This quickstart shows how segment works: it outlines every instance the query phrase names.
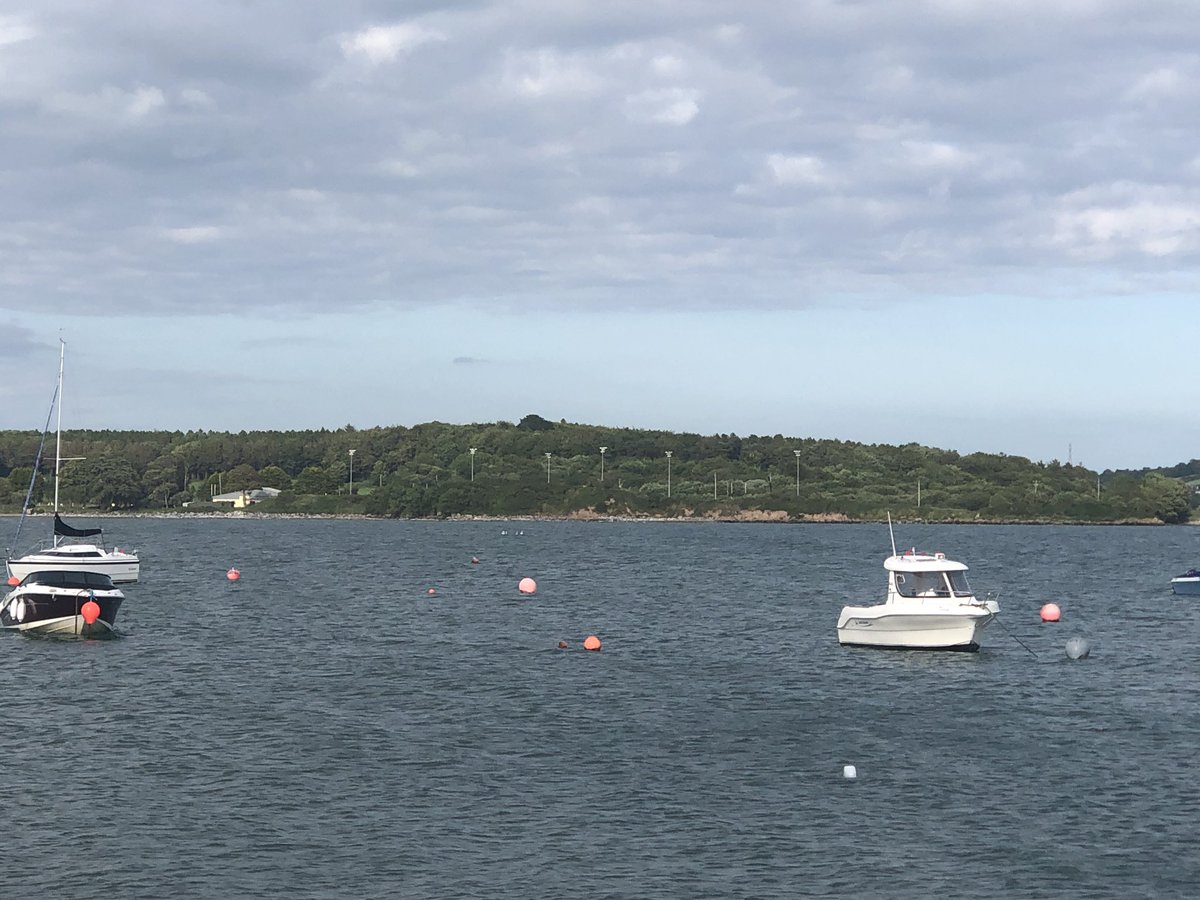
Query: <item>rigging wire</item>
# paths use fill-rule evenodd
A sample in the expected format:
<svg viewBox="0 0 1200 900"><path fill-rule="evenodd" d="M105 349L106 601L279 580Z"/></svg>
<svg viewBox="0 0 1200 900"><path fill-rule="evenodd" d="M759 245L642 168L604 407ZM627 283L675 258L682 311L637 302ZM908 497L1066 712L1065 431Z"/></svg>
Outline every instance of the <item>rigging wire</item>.
<svg viewBox="0 0 1200 900"><path fill-rule="evenodd" d="M19 547L19 538L23 524L29 511L29 506L42 459L47 435L58 399L61 383L59 380L56 384L39 444L27 493L14 537L13 547ZM11 547L8 555L11 556Z"/></svg>

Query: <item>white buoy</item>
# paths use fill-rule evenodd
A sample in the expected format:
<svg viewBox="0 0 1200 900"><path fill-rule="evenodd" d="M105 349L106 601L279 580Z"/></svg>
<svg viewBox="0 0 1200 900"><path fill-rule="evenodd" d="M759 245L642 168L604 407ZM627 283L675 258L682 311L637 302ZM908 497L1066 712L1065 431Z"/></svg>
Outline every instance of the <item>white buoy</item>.
<svg viewBox="0 0 1200 900"><path fill-rule="evenodd" d="M1075 660L1088 657L1090 653L1090 645L1084 638L1076 636L1069 639L1066 644L1066 654L1070 659Z"/></svg>
<svg viewBox="0 0 1200 900"><path fill-rule="evenodd" d="M856 768L854 765L845 765L843 768L843 775L845 779L852 780L856 779L857 775Z"/></svg>

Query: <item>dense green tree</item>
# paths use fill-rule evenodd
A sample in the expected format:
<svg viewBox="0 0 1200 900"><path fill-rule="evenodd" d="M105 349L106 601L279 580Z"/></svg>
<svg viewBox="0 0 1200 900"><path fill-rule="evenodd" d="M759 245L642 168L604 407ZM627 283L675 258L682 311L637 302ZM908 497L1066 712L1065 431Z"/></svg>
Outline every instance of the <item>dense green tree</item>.
<svg viewBox="0 0 1200 900"><path fill-rule="evenodd" d="M119 456L109 455L77 461L63 468L60 483L60 500L64 503L77 503L87 507L103 509L113 508L126 509L140 505L146 500L141 479L129 461Z"/></svg>
<svg viewBox="0 0 1200 900"><path fill-rule="evenodd" d="M269 487L284 491L292 489L292 477L278 465L265 465L259 473L260 487Z"/></svg>
<svg viewBox="0 0 1200 900"><path fill-rule="evenodd" d="M184 476L184 465L179 456L171 453L166 453L158 456L145 467L142 479L143 490L147 497L162 497L165 493L168 497L182 490L185 483Z"/></svg>
<svg viewBox="0 0 1200 900"><path fill-rule="evenodd" d="M327 470L318 466L308 466L302 470L293 483L293 492L300 494L328 494L336 492L340 485L339 481L331 476Z"/></svg>
<svg viewBox="0 0 1200 900"><path fill-rule="evenodd" d="M258 472L250 464L242 463L224 472L222 480L223 488L225 492L251 490L262 486L261 479Z"/></svg>
<svg viewBox="0 0 1200 900"><path fill-rule="evenodd" d="M548 431L554 428L554 423L534 414L529 414L522 418L516 427L521 430L530 431Z"/></svg>
<svg viewBox="0 0 1200 900"><path fill-rule="evenodd" d="M1151 516L1169 524L1181 523L1187 521L1190 509L1190 492L1184 483L1156 472L1150 472L1144 477L1141 489L1140 508L1144 515Z"/></svg>

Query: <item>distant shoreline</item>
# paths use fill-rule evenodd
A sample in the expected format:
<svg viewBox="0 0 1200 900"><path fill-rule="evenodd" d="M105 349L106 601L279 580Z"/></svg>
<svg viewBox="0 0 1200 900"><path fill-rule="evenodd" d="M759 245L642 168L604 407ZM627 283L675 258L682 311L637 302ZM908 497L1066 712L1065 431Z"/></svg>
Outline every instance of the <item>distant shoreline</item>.
<svg viewBox="0 0 1200 900"><path fill-rule="evenodd" d="M839 514L820 514L796 518L767 512L751 511L739 516L641 516L588 514L491 516L487 515L457 515L441 517L385 517L354 513L314 513L226 511L144 511L113 512L71 511L62 513L69 518L97 519L151 518L156 519L243 519L354 520L431 522L596 522L649 523L794 525L815 524L886 525L887 519L858 519ZM1156 519L1101 521L994 520L988 519L954 520L930 520L919 518L893 518L894 523L936 525L1110 526L1165 526L1169 524ZM28 513L26 519L50 519L52 513ZM3 518L20 518L21 513L0 513ZM1200 524L1198 519L1179 524L1184 526Z"/></svg>

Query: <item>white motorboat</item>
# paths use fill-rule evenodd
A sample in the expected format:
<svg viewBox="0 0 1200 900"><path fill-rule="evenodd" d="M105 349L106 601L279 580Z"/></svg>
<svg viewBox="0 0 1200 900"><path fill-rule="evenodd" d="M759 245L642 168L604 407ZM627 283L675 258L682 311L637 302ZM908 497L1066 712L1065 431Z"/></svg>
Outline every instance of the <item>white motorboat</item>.
<svg viewBox="0 0 1200 900"><path fill-rule="evenodd" d="M118 549L108 550L103 542L102 528L75 528L63 521L59 513L59 478L63 460L61 440L61 407L65 342L60 342L60 362L57 385L51 402L51 414L57 409L56 452L54 475L54 514L51 542L18 557L9 556L6 563L9 585L15 585L33 573L43 571L95 572L107 575L115 583L133 583L139 580L140 560L136 554ZM39 447L28 494L17 529L17 541L26 516L41 461L41 447ZM43 445L50 421L49 415L43 434ZM100 537L100 542L79 540Z"/></svg>
<svg viewBox="0 0 1200 900"><path fill-rule="evenodd" d="M1190 569L1188 571L1171 579L1171 587L1174 594L1187 596L1196 595L1200 595L1200 570Z"/></svg>
<svg viewBox="0 0 1200 900"><path fill-rule="evenodd" d="M845 606L836 627L840 644L887 648L978 651L980 633L999 613L998 601L990 598L980 599L973 592L966 578L967 565L949 559L942 553L919 552L914 549L894 554L883 561L888 578L885 603L869 606Z"/></svg>
<svg viewBox="0 0 1200 900"><path fill-rule="evenodd" d="M34 571L0 601L0 630L21 632L29 634L67 636L103 636L112 633L116 615L125 597L107 575L85 571Z"/></svg>

